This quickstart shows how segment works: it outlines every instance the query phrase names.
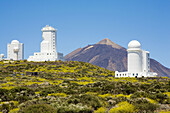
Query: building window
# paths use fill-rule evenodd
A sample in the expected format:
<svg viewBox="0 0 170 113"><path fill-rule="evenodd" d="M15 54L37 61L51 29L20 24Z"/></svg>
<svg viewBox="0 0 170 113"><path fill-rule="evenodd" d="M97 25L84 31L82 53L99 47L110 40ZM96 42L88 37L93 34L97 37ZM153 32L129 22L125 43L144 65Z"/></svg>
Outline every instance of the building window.
<svg viewBox="0 0 170 113"><path fill-rule="evenodd" d="M117 75L118 77L118 74Z"/></svg>

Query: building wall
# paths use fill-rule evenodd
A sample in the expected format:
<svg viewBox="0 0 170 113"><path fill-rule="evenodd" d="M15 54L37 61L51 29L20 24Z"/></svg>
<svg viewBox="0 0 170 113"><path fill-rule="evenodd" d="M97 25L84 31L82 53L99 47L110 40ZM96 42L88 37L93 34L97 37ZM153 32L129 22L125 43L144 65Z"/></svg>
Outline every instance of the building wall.
<svg viewBox="0 0 170 113"><path fill-rule="evenodd" d="M149 73L150 71L150 53L148 51L147 55L146 59L147 57L147 62L146 60L147 64L147 69Z"/></svg>
<svg viewBox="0 0 170 113"><path fill-rule="evenodd" d="M57 53L42 53L38 52L40 53L34 53L34 56L30 56L28 60L29 61L56 61L57 59Z"/></svg>
<svg viewBox="0 0 170 113"><path fill-rule="evenodd" d="M128 72L142 72L142 56L141 51L137 51L133 50L134 51L128 51Z"/></svg>
<svg viewBox="0 0 170 113"><path fill-rule="evenodd" d="M19 46L18 59L19 60L23 60L24 58L24 44L22 43L20 43Z"/></svg>
<svg viewBox="0 0 170 113"><path fill-rule="evenodd" d="M48 30L50 31L43 31L42 35L43 39L43 41L47 41L46 42L46 44L44 44L42 45L41 43L41 52L44 52L43 48L44 50L44 46L47 46L48 45L48 50L45 52L51 52L49 53L56 52L56 31L52 31ZM47 43L48 42L48 44Z"/></svg>
<svg viewBox="0 0 170 113"><path fill-rule="evenodd" d="M133 73L127 72L120 72L116 71L115 73L115 77L119 77L117 78L124 77L138 77L136 78L145 77L154 77L158 74L157 73L151 72L131 72Z"/></svg>
<svg viewBox="0 0 170 113"><path fill-rule="evenodd" d="M41 53L45 53L49 52L49 47L50 45L48 41L43 40L41 43Z"/></svg>
<svg viewBox="0 0 170 113"><path fill-rule="evenodd" d="M141 71L145 72L149 72L150 70L150 63L149 52L148 51L144 51L143 49L143 70Z"/></svg>

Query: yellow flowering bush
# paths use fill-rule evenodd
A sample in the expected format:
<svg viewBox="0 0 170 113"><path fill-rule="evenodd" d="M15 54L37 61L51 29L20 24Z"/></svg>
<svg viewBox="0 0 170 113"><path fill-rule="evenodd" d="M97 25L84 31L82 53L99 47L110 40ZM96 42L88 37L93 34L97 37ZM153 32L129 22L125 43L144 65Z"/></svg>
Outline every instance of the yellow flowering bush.
<svg viewBox="0 0 170 113"><path fill-rule="evenodd" d="M129 95L119 94L115 96L118 97L122 97L120 96L130 98L131 94Z"/></svg>
<svg viewBox="0 0 170 113"><path fill-rule="evenodd" d="M165 111L163 110L158 113L169 113L170 111Z"/></svg>
<svg viewBox="0 0 170 113"><path fill-rule="evenodd" d="M113 97L114 99L115 95L112 95L108 93L103 95L98 95L98 96L103 98L108 97Z"/></svg>
<svg viewBox="0 0 170 113"><path fill-rule="evenodd" d="M94 113L106 113L107 109L103 107L98 108L95 112L94 110Z"/></svg>
<svg viewBox="0 0 170 113"><path fill-rule="evenodd" d="M9 113L18 113L19 109L20 108L17 108L10 110Z"/></svg>
<svg viewBox="0 0 170 113"><path fill-rule="evenodd" d="M170 97L170 92L165 92L164 94L168 95L169 99Z"/></svg>
<svg viewBox="0 0 170 113"><path fill-rule="evenodd" d="M134 106L133 105L128 103L129 102L124 101L126 102L121 102L115 106L115 107L110 109L109 113L133 113L134 111Z"/></svg>
<svg viewBox="0 0 170 113"><path fill-rule="evenodd" d="M65 97L68 95L64 93L50 93L52 94L48 94L48 96L53 96L58 97L56 96Z"/></svg>
<svg viewBox="0 0 170 113"><path fill-rule="evenodd" d="M149 100L150 103L153 103L157 104L158 102L152 99L148 98L145 99Z"/></svg>

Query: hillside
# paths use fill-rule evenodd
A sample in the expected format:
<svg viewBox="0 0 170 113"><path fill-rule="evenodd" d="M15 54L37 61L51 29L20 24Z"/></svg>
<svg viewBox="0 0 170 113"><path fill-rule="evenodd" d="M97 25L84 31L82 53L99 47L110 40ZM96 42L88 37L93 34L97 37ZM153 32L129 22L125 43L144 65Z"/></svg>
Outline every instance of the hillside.
<svg viewBox="0 0 170 113"><path fill-rule="evenodd" d="M117 44L106 38L99 42L93 45L89 45L83 48L80 48L76 50L65 56L65 59L68 61L81 61L90 63L104 68L108 69L112 71L117 71L115 70L122 71L126 71L127 69L127 53L126 49ZM153 59L151 59L151 71L158 73L158 76L165 76L170 77L170 69L162 65L158 62Z"/></svg>
<svg viewBox="0 0 170 113"><path fill-rule="evenodd" d="M122 113L129 112L129 113L136 112L163 112L170 110L170 79L168 78L114 78L114 72L88 63L74 61L64 62L60 61L52 62L29 62L25 61L5 62L1 61L0 64L0 112L7 113L7 112L14 113L25 113L29 112L36 113L64 113L89 113L96 112L94 113L104 112L117 113L124 112Z"/></svg>

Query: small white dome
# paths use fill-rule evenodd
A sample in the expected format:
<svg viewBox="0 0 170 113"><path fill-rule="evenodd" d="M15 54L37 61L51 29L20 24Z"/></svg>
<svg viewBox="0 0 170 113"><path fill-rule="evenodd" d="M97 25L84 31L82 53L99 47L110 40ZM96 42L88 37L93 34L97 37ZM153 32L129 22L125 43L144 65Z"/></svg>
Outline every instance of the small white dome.
<svg viewBox="0 0 170 113"><path fill-rule="evenodd" d="M136 40L133 40L129 42L128 47L129 48L141 48L141 44Z"/></svg>
<svg viewBox="0 0 170 113"><path fill-rule="evenodd" d="M41 29L43 30L41 31L55 31L57 30L52 27L48 25L47 25Z"/></svg>
<svg viewBox="0 0 170 113"><path fill-rule="evenodd" d="M19 41L18 40L14 40L10 43L13 44L19 44Z"/></svg>

